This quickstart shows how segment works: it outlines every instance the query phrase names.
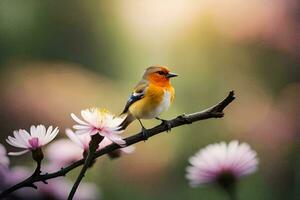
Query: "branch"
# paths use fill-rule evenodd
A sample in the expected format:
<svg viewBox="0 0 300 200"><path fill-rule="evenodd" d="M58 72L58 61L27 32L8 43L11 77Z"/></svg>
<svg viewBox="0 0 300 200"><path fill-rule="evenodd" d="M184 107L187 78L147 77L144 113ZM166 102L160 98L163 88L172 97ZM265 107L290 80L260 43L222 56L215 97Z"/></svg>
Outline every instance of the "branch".
<svg viewBox="0 0 300 200"><path fill-rule="evenodd" d="M186 114L181 115L175 118L167 121L171 128L173 128L184 125L193 123L194 122L208 119L213 118L221 118L225 115L223 111L235 98L234 93L235 92L231 91L226 98L217 104L205 110L198 112L186 115ZM52 173L30 177L19 183L5 190L0 194L0 199L15 191L21 188L26 187L31 187L35 183L40 181L44 182L47 180L62 176L64 176L71 171L76 168L84 164L85 159L81 159L66 167L59 170L59 171ZM98 151L93 155L93 159L95 159L120 148L122 148L118 145L114 143ZM161 124L151 129L148 129L147 132L150 137L169 130L169 127L165 124ZM131 145L139 142L144 141L144 137L141 131L140 133L129 137L125 139L126 143L126 147Z"/></svg>

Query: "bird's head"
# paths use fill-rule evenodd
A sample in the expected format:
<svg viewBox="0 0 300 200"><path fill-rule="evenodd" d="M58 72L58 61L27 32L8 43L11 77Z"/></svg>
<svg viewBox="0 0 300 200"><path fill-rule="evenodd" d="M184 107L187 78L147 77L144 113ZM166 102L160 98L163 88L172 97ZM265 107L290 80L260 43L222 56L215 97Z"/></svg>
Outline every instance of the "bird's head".
<svg viewBox="0 0 300 200"><path fill-rule="evenodd" d="M170 84L170 83L169 79L174 77L178 76L177 74L173 73L171 73L169 69L165 66L155 65L157 66L152 66L146 69L146 70L144 74L143 78L151 82L152 83L162 86L166 86Z"/></svg>

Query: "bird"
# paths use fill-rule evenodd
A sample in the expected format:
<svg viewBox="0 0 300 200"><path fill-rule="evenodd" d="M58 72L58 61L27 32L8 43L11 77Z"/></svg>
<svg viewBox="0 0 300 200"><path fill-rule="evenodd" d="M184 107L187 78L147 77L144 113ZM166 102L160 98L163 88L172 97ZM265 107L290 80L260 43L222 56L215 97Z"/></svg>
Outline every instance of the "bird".
<svg viewBox="0 0 300 200"><path fill-rule="evenodd" d="M170 125L167 120L159 118L160 114L168 109L173 101L175 96L175 89L171 84L170 79L179 75L172 72L166 66L156 65L147 68L144 73L141 79L135 87L128 100L121 114L120 115L126 114L125 118L120 125L119 130L125 130L129 124L131 124L134 120L138 120L142 128L142 133L145 140L148 140L149 135L141 120L142 119L156 119L162 121L162 123L165 123L169 130L171 129Z"/></svg>

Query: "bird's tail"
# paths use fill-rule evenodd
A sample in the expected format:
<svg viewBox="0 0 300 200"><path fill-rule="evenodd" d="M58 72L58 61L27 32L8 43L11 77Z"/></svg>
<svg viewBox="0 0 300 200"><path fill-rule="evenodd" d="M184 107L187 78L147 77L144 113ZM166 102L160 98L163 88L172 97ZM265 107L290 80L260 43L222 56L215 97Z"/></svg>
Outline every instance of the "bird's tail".
<svg viewBox="0 0 300 200"><path fill-rule="evenodd" d="M126 117L122 122L119 127L120 127L119 130L124 130L128 127L130 123L132 123L135 119L129 112Z"/></svg>

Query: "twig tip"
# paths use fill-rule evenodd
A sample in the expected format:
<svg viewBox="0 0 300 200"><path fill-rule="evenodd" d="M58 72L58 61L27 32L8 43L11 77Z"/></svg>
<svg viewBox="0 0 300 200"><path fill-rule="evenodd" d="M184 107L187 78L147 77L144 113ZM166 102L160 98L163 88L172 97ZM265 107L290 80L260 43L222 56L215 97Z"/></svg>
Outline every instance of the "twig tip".
<svg viewBox="0 0 300 200"><path fill-rule="evenodd" d="M229 93L229 97L235 98L235 91L233 90L232 89Z"/></svg>

